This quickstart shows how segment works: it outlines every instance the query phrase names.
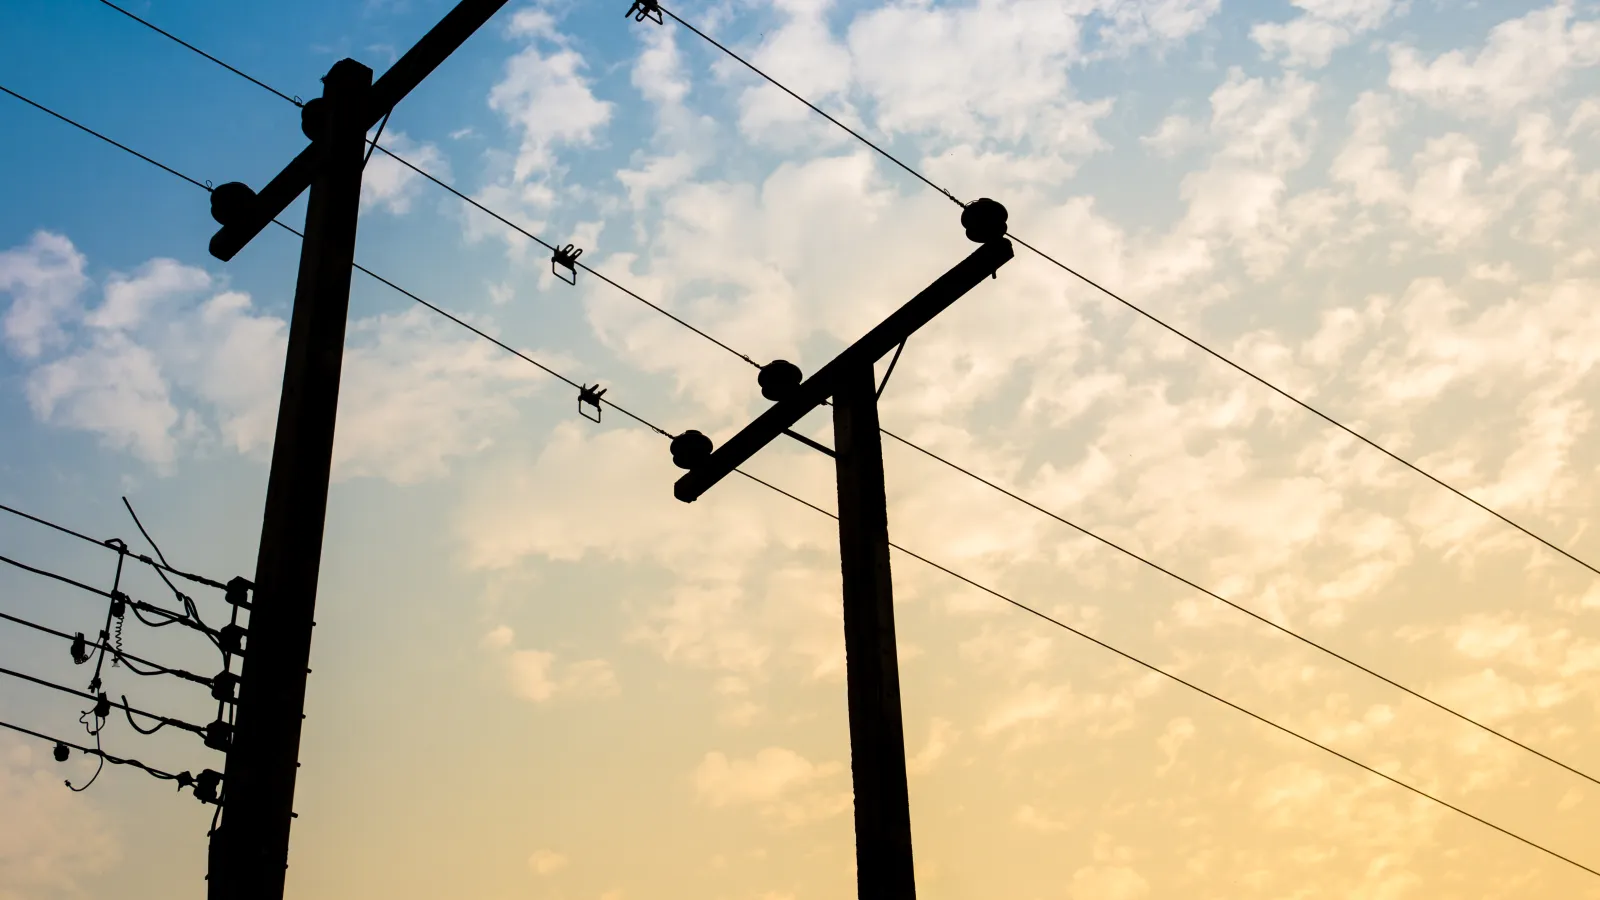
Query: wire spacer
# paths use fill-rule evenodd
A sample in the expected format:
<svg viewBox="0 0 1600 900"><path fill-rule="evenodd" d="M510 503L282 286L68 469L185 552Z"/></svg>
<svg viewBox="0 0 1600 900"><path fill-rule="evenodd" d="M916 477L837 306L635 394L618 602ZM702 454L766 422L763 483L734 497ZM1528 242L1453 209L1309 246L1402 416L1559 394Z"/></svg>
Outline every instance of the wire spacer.
<svg viewBox="0 0 1600 900"><path fill-rule="evenodd" d="M642 22L648 19L658 24L664 24L663 15L658 0L635 0L625 15L630 16L637 22Z"/></svg>
<svg viewBox="0 0 1600 900"><path fill-rule="evenodd" d="M571 243L555 250L551 260L553 274L570 284L575 286L577 273L576 267L578 258L583 251ZM564 275L558 270L558 266L566 268L571 275Z"/></svg>
<svg viewBox="0 0 1600 900"><path fill-rule="evenodd" d="M607 389L601 388L597 382L594 386L585 385L580 388L578 399L578 409L581 416L597 424L601 421L602 413L601 399ZM595 415L591 417L585 411L585 404L592 406L595 411Z"/></svg>

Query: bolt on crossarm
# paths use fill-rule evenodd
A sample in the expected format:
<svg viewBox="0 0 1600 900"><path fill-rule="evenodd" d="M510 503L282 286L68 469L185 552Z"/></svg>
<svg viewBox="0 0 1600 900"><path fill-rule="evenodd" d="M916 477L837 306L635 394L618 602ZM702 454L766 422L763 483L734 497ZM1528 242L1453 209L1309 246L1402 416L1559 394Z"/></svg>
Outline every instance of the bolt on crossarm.
<svg viewBox="0 0 1600 900"><path fill-rule="evenodd" d="M688 471L674 484L675 497L691 503L779 435L788 435L833 457L836 465L852 776L854 790L859 900L914 900L915 890L909 805L890 568L884 471L877 401L883 387L875 384L874 363L1013 258L1013 247L1005 237L1006 210L999 203L984 198L965 207L961 218L969 238L983 245L806 380L794 364L778 359L762 369L759 379L763 394L775 404L717 449L701 432L688 431L672 440L673 462ZM835 446L831 451L790 428L831 397L833 404Z"/></svg>

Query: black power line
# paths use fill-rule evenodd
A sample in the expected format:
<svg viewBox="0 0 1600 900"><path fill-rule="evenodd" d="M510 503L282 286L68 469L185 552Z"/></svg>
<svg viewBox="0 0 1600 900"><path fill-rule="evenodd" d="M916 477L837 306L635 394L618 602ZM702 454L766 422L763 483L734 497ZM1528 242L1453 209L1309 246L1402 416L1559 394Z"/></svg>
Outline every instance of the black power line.
<svg viewBox="0 0 1600 900"><path fill-rule="evenodd" d="M891 547L927 565L1134 663L1303 742L1317 748L1394 784L1596 876L1600 876L1600 872L1533 841L1495 824L1466 810L1263 716L1174 674L993 589L904 547L890 541ZM815 511L837 520L837 515L742 470L734 471Z"/></svg>
<svg viewBox="0 0 1600 900"><path fill-rule="evenodd" d="M62 692L74 695L98 703L105 695L96 695L10 669L0 667L0 674L30 682ZM168 717L144 711L130 706L124 696L120 707L129 715L138 715L155 720L163 726L170 725L206 737L207 730L203 727ZM112 708L119 708L113 702Z"/></svg>
<svg viewBox="0 0 1600 900"><path fill-rule="evenodd" d="M141 620L152 627L159 627L176 623L200 632L216 640L218 632L183 614L142 601L135 600L120 591L108 592L63 575L29 565L0 554L1 563L55 580L114 601L119 599L124 600ZM155 623L142 617L141 612L161 617L161 622Z"/></svg>
<svg viewBox="0 0 1600 900"><path fill-rule="evenodd" d="M1600 780L1484 724L1283 625L1273 621L1051 511L946 458L880 427L885 435L966 476L1096 540L1283 633L1439 709L1600 786ZM1471 498L1257 376L1204 345L1012 235L1017 242L1211 354L1324 419L1476 504ZM869 140L780 83L714 39L666 9L652 3L651 7L664 13L887 158L961 206L959 199ZM466 194L374 141L373 146L404 166L549 250L557 248ZM759 368L752 358L583 263L574 264L724 350ZM509 350L505 345L358 265L358 269ZM1490 509L1482 507L1508 523L1593 571L1593 567ZM195 51L287 100L286 95L199 50ZM129 13L130 17L168 37L172 35ZM171 38L191 50L197 49L185 42ZM98 1L123 11L108 0Z"/></svg>
<svg viewBox="0 0 1600 900"><path fill-rule="evenodd" d="M1437 701L1346 656L1281 624L1277 623L1242 605L1226 598L1096 533L1038 505L967 468L881 427L883 434L921 453L955 471L1116 550L1275 629L1418 699L1564 769L1600 787L1600 780L1584 772ZM930 181L892 155L775 80L719 42L710 37L668 10L650 1L647 6L652 10L657 9L748 67L776 86L843 129L927 184L961 205L960 201L946 190ZM547 249L556 250L554 246L411 162L374 142L373 146L391 158L464 201ZM759 368L759 364L748 356L599 272L580 262L574 261L577 266L596 276L617 289L744 361ZM489 340L543 369L544 367L474 327L358 265L357 269ZM1275 391L1279 389L1250 372L1239 367L1219 354L1219 358ZM1193 340L1155 317L1149 317L1205 350L1216 355L1210 348ZM1088 282L1144 315L1149 314L1093 282ZM263 83L222 62L225 67L259 85ZM1346 427L1307 405L1306 408L1341 428ZM1046 259L1054 260L1020 239L1010 236ZM1505 520L1539 540L1543 540L1515 523ZM280 222L275 223L297 235L298 231ZM1080 278L1088 279L1059 263L1055 263ZM277 96L286 97L282 92L262 85ZM167 32L150 25L154 30L171 38ZM1571 557L1581 565L1594 569L1581 560ZM1375 444L1371 445L1392 456L1387 450ZM620 412L638 419L633 414L619 408ZM574 387L583 388L578 384L563 378ZM1550 545L1554 549L1570 557L1564 550ZM106 5L116 7L107 0L98 0ZM191 45L179 40L183 46L195 49ZM1353 432L1349 432L1364 441L1367 439ZM1418 469L1423 474L1436 481L1433 476ZM143 20L129 14L133 18L147 25ZM1448 484L1438 483L1454 491ZM214 60L209 54L201 54ZM895 360L900 356L897 349ZM810 444L808 439L800 439ZM890 370L895 364L891 361Z"/></svg>
<svg viewBox="0 0 1600 900"><path fill-rule="evenodd" d="M1531 840L1506 829L1394 777L1386 774L1311 738L1305 736L1248 709L1225 699L1180 677L1048 616L1041 612L896 544L890 544L896 549L1042 619L1107 649L1146 668L1347 762L1460 814L1593 875L1600 876L1600 872ZM742 470L734 470L768 488L829 516L834 515ZM494 339L488 339L572 386L578 384L546 366ZM610 400L601 398L600 402L615 408L662 435L671 436L668 432L639 416L623 409ZM392 282L356 264L358 270L400 291ZM436 311L443 311L412 294L401 290L409 297ZM190 183L206 187L199 182L180 175ZM56 117L75 125L70 119L53 113ZM459 319L446 313L451 320L466 325ZM282 227L297 234L291 227L278 223ZM98 135L84 127L85 132ZM0 669L0 673L11 674L5 670ZM474 332L489 338L473 328Z"/></svg>
<svg viewBox="0 0 1600 900"><path fill-rule="evenodd" d="M100 540L59 524L0 503L0 511L29 520L95 545L111 549L165 573L177 576L196 583L226 591L227 585L205 577L176 569L166 565L164 557L160 563L140 554L135 554L128 550L125 543L119 539ZM121 145L90 130L0 86L0 90L60 119L117 146ZM196 182L142 155L128 150L141 158L201 187L206 187L203 183Z"/></svg>
<svg viewBox="0 0 1600 900"><path fill-rule="evenodd" d="M85 747L73 742L61 740L5 721L0 721L1 727L61 746L77 750L88 755L98 757L109 763L135 767L161 780L181 780L181 775L174 775L147 765L135 759L117 757L98 749Z"/></svg>
<svg viewBox="0 0 1600 900"><path fill-rule="evenodd" d="M98 639L92 642L84 639L84 647L105 651L128 665L129 670L139 675L152 675L167 674L208 687L213 686L213 679L203 677L182 669L165 666L117 649ZM26 619L0 612L0 618L71 642L83 639L82 635L72 635ZM150 667L150 671L141 671L132 664L137 664Z"/></svg>
<svg viewBox="0 0 1600 900"><path fill-rule="evenodd" d="M1147 319L1270 390L1469 503L1596 575L1600 575L1600 569L1383 446L1233 360L1201 341L1008 231L1008 237L1090 287ZM773 85L798 100L924 183L960 205L959 201L947 190L934 183L910 166L811 103L723 44L717 41L652 0L651 5Z"/></svg>

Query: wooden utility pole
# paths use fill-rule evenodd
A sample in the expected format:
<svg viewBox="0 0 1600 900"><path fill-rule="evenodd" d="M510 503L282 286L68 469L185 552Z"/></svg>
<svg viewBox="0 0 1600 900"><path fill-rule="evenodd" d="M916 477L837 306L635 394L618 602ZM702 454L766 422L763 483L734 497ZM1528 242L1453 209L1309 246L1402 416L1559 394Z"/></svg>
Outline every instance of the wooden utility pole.
<svg viewBox="0 0 1600 900"><path fill-rule="evenodd" d="M320 156L310 191L256 571L255 592L235 731L224 774L224 819L211 841L210 898L280 898L283 891L334 435L358 216L366 127L361 118L374 73L367 67L347 58L334 65L325 78L320 134L312 134Z"/></svg>
<svg viewBox="0 0 1600 900"><path fill-rule="evenodd" d="M841 372L834 393L834 429L846 655L848 708L854 794L859 896L863 898L913 898L915 893L910 819L890 567L882 448L872 362L862 361Z"/></svg>
<svg viewBox="0 0 1600 900"><path fill-rule="evenodd" d="M688 431L673 440L674 463L688 470L673 486L676 498L690 503L782 433L833 456L836 466L852 777L854 787L858 896L862 900L915 900L914 871L890 567L882 447L876 401L883 387L874 384L874 364L890 350L904 345L906 338L1013 258L1013 246L1004 238L1006 213L1001 205L985 198L967 206L961 215L969 237L983 245L803 382L798 368L780 359L762 368L762 394L776 403L718 449L701 432ZM789 429L831 396L834 408L835 448L831 450Z"/></svg>
<svg viewBox="0 0 1600 900"><path fill-rule="evenodd" d="M281 900L284 894L294 793L330 475L367 132L508 0L463 0L375 83L370 68L348 58L335 64L324 79L324 95L302 108L302 127L311 143L258 194L239 182L222 185L212 193L212 214L222 226L209 243L212 255L228 261L306 189L310 190L265 507L235 725L221 790L222 821L211 840L208 864L209 900Z"/></svg>

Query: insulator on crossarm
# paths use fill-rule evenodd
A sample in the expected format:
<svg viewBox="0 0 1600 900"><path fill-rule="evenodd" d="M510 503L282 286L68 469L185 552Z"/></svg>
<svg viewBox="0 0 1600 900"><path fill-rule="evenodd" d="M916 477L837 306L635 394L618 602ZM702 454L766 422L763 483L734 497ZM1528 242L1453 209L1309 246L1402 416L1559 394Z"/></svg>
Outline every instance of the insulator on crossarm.
<svg viewBox="0 0 1600 900"><path fill-rule="evenodd" d="M205 727L204 744L209 748L225 752L230 748L233 728L228 722L219 718Z"/></svg>
<svg viewBox="0 0 1600 900"><path fill-rule="evenodd" d="M194 778L193 790L195 797L204 803L218 803L218 791L223 775L215 770L206 769Z"/></svg>
<svg viewBox="0 0 1600 900"><path fill-rule="evenodd" d="M692 469L709 458L713 450L713 442L700 431L690 430L674 438L671 443L672 460L675 465L683 469Z"/></svg>
<svg viewBox="0 0 1600 900"><path fill-rule="evenodd" d="M758 376L758 383L765 398L777 402L792 396L803 380L802 372L794 363L779 359L762 367Z"/></svg>
<svg viewBox="0 0 1600 900"><path fill-rule="evenodd" d="M256 193L248 186L239 182L229 182L214 188L211 193L211 213L215 221L224 226L240 223L248 217L257 200Z"/></svg>
<svg viewBox="0 0 1600 900"><path fill-rule="evenodd" d="M253 583L242 577L235 577L228 582L225 588L225 601L233 606L245 609L250 609L252 605L248 597L249 592L253 589Z"/></svg>
<svg viewBox="0 0 1600 900"><path fill-rule="evenodd" d="M212 698L222 702L235 702L237 688L241 679L239 675L225 670L217 674L212 681Z"/></svg>
<svg viewBox="0 0 1600 900"><path fill-rule="evenodd" d="M982 244L998 240L1006 235L1008 213L1004 206L990 198L981 198L967 205L962 211L961 222L966 231L966 235L970 240Z"/></svg>
<svg viewBox="0 0 1600 900"><path fill-rule="evenodd" d="M327 103L323 98L319 97L306 102L301 108L301 122L302 132L307 139L315 141L322 137L324 133L327 119L326 110Z"/></svg>

